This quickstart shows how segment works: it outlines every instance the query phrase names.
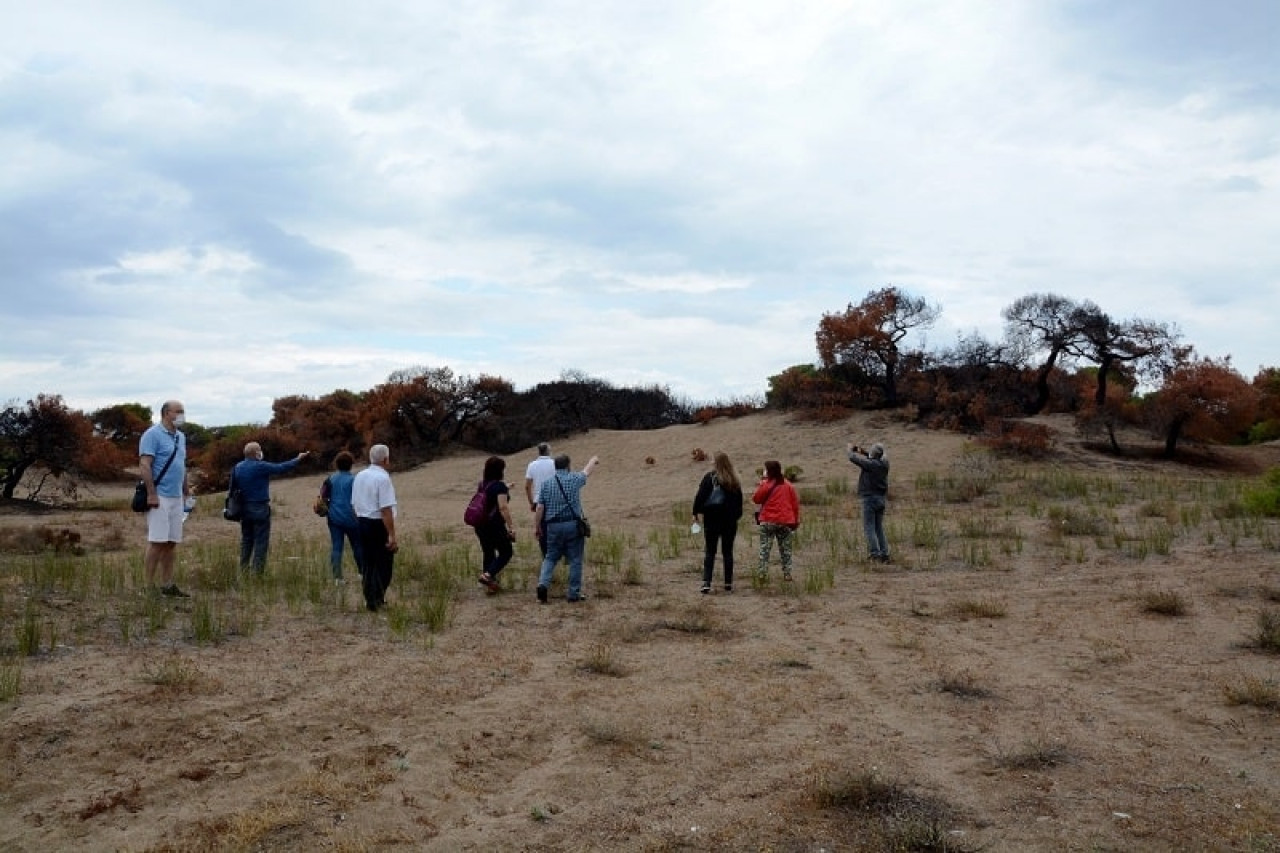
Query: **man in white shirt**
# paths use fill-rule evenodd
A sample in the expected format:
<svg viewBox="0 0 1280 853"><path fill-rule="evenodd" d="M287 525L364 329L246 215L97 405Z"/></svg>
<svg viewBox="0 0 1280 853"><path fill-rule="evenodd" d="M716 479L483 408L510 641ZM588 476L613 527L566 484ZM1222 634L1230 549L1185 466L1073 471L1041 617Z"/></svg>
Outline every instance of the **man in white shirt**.
<svg viewBox="0 0 1280 853"><path fill-rule="evenodd" d="M398 548L396 533L396 517L397 503L394 489L387 467L389 460L389 449L385 444L371 446L369 453L370 465L355 476L352 489L352 502L360 532L364 563L363 576L363 591L368 611L375 612L385 605L385 593L392 580L394 555Z"/></svg>
<svg viewBox="0 0 1280 853"><path fill-rule="evenodd" d="M539 456L528 464L526 471L525 490L531 512L536 512L538 498L542 484L553 477L555 472L554 460L550 453L549 443L543 442L538 445ZM546 537L542 535L545 531L539 530L536 537L543 557L546 557Z"/></svg>

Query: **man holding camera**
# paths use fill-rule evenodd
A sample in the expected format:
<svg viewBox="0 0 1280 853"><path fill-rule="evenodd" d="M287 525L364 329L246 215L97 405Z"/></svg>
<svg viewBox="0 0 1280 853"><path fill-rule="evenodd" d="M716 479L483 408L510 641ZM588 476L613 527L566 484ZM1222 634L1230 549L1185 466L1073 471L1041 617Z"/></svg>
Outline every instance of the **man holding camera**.
<svg viewBox="0 0 1280 853"><path fill-rule="evenodd" d="M889 463L884 456L884 448L879 442L864 449L849 442L847 449L849 461L861 468L857 490L862 503L863 526L871 560L885 563L889 562L889 551L883 527L883 521L887 502Z"/></svg>

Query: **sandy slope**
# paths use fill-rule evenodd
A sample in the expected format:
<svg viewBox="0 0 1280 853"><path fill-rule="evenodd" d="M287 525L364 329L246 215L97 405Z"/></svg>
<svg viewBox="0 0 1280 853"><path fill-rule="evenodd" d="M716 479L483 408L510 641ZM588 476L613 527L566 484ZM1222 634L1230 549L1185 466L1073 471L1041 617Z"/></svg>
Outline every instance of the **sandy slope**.
<svg viewBox="0 0 1280 853"><path fill-rule="evenodd" d="M1280 678L1280 660L1240 646L1279 581L1275 524L1231 547L1203 530L1176 539L1170 556L1139 558L1090 548L1078 560L1050 536L1043 510L948 503L946 540L966 517L1022 530L1022 547L975 568L945 544L939 562L908 543L913 521L930 512L921 483L956 471L969 440L862 414L838 424L804 424L773 414L646 433L598 431L555 444L580 467L593 452L602 458L585 500L596 529L629 537L644 579L636 586L588 573L587 604L537 606L531 593L528 515L522 516L524 547L500 597L465 588L447 631L401 637L360 609L355 589L324 616L282 606L252 635L201 648L171 634L124 643L108 631L75 638L24 666L22 696L0 708L0 850L233 848L248 838L253 849L511 849L544 850L858 849L873 842L877 819L818 808L812 797L824 775L867 772L952 807L939 828L951 841L988 850L1280 849L1280 773L1276 713L1224 703L1222 684ZM885 442L893 463L895 567L871 572L855 534L835 557L813 533L796 553L801 573L834 565L835 586L815 595L749 587L755 540L745 525L738 545L739 589L732 595L698 595L699 541L676 535L677 556L662 557L652 543L672 541L673 508L688 503L705 466L690 460L693 448L725 449L748 474L767 457L802 466L808 489L855 473L842 456L845 440ZM456 526L484 457L471 453L394 474L406 531ZM309 507L320 473L275 484L277 538L327 536ZM1081 449L1065 431L1055 465L1092 476L1111 470L1122 484L1150 477L1150 466L1104 459ZM207 497L183 550L185 571L193 571L202 543L234 539L235 528L212 517ZM1191 606L1176 620L1141 613L1142 592L1174 590ZM67 515L91 541L124 524L139 539L136 518ZM146 675L176 660L196 675L179 689L150 684ZM857 503L847 495L821 511L854 534ZM983 687L989 695L967 698L937 689L948 679ZM964 603L999 603L1001 618L967 618ZM610 676L583 667L603 655L618 672ZM509 479L521 480L526 454L510 458ZM1254 451L1249 464L1276 463L1274 449ZM1179 475L1212 481L1226 475L1178 469Z"/></svg>

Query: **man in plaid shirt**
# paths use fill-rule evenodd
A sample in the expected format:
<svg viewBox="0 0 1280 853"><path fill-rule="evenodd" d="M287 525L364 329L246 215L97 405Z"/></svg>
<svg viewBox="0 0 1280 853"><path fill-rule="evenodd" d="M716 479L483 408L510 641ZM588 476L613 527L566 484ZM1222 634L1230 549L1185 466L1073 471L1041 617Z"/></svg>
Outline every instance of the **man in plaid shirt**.
<svg viewBox="0 0 1280 853"><path fill-rule="evenodd" d="M585 540L578 528L578 520L585 517L582 507L580 493L592 471L599 461L597 456L592 457L581 472L570 472L570 457L561 453L554 459L555 475L542 484L538 495L535 520L537 535L542 538L546 548L536 592L538 601L544 604L548 601L548 590L555 568L562 556L569 562L569 577L566 601L577 602L586 599L582 592L582 568Z"/></svg>

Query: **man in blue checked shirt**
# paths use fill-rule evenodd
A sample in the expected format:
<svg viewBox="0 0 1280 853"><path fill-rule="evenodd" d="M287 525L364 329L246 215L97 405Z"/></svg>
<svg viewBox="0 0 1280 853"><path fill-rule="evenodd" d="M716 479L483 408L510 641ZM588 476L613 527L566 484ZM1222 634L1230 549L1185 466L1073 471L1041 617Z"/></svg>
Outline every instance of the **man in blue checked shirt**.
<svg viewBox="0 0 1280 853"><path fill-rule="evenodd" d="M557 563L563 557L569 562L569 577L566 601L578 602L587 598L582 592L582 572L585 538L579 528L579 520L585 518L581 502L581 491L599 460L597 456L592 457L581 472L570 472L570 456L562 454L555 457L555 475L542 484L538 495L535 519L536 534L544 540L546 548L536 592L538 601L544 604L548 602L548 589Z"/></svg>

